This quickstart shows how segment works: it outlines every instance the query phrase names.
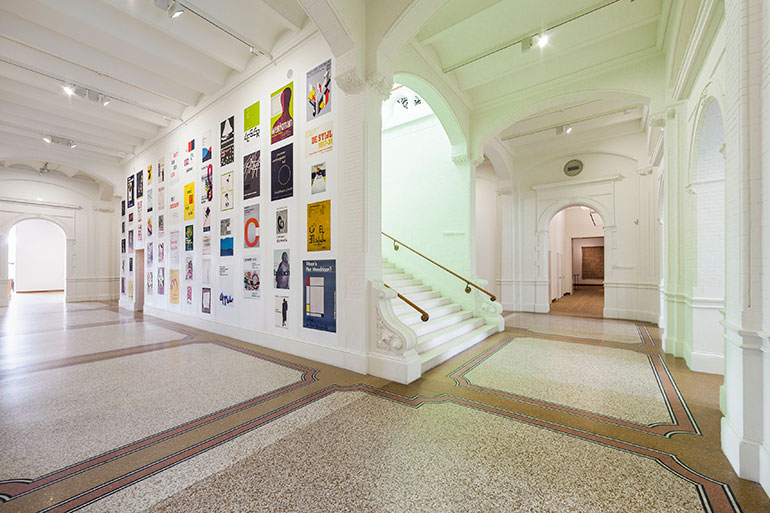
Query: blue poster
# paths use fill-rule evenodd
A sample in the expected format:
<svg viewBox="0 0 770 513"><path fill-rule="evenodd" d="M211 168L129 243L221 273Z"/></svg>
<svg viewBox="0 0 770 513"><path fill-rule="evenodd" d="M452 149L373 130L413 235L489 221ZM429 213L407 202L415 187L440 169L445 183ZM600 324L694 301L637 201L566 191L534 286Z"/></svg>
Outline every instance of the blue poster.
<svg viewBox="0 0 770 513"><path fill-rule="evenodd" d="M304 301L303 320L303 327L312 329L331 332L336 332L336 260L312 260L303 262Z"/></svg>

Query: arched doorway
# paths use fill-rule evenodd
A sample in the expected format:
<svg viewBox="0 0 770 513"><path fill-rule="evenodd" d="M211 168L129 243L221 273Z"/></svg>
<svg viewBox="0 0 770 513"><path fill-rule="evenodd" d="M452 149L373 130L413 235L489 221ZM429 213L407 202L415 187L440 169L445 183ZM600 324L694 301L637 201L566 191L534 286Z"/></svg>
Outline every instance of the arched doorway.
<svg viewBox="0 0 770 513"><path fill-rule="evenodd" d="M8 234L8 275L12 293L9 298L12 304L41 303L63 303L65 299L66 269L66 234L60 226L49 220L40 218L22 220L13 225Z"/></svg>
<svg viewBox="0 0 770 513"><path fill-rule="evenodd" d="M603 318L604 305L605 254L604 221L595 209L581 205L575 205L564 208L556 213L548 223L547 251L548 259L548 289L551 314L568 315L586 317Z"/></svg>

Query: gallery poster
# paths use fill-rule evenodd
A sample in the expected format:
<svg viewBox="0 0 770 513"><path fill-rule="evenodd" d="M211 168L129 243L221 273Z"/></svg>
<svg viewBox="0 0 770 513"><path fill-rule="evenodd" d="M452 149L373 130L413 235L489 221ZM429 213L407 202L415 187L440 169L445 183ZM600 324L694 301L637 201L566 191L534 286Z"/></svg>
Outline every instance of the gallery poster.
<svg viewBox="0 0 770 513"><path fill-rule="evenodd" d="M249 205L244 207L244 248L258 248L260 245L260 219L259 204Z"/></svg>
<svg viewBox="0 0 770 513"><path fill-rule="evenodd" d="M234 244L232 233L232 222L231 218L228 218L220 220L220 256L233 256Z"/></svg>
<svg viewBox="0 0 770 513"><path fill-rule="evenodd" d="M165 215L161 214L159 215L158 216L158 222L157 226L158 234L159 236L163 236L165 232Z"/></svg>
<svg viewBox="0 0 770 513"><path fill-rule="evenodd" d="M126 239L121 239L121 253L125 254L126 252Z"/></svg>
<svg viewBox="0 0 770 513"><path fill-rule="evenodd" d="M163 240L159 240L157 244L157 260L158 264L164 264L165 260L165 243Z"/></svg>
<svg viewBox="0 0 770 513"><path fill-rule="evenodd" d="M307 80L306 84L307 94L307 121L310 121L331 111L331 89L332 85L331 76L331 58L310 70L307 74Z"/></svg>
<svg viewBox="0 0 770 513"><path fill-rule="evenodd" d="M171 269L169 272L170 294L170 304L179 304L179 289L180 285L179 278L179 269Z"/></svg>
<svg viewBox="0 0 770 513"><path fill-rule="evenodd" d="M191 285L187 285L189 286L186 286L186 304L191 305L193 304L193 288Z"/></svg>
<svg viewBox="0 0 770 513"><path fill-rule="evenodd" d="M129 301L133 301L134 297L134 281L129 279L128 284L128 297Z"/></svg>
<svg viewBox="0 0 770 513"><path fill-rule="evenodd" d="M201 162L205 163L212 159L212 145L211 128L202 134L201 138L202 154Z"/></svg>
<svg viewBox="0 0 770 513"><path fill-rule="evenodd" d="M281 207L276 209L276 224L275 228L276 234L276 243L284 243L288 242L288 207Z"/></svg>
<svg viewBox="0 0 770 513"><path fill-rule="evenodd" d="M157 291L158 295L165 295L165 268L161 267L157 269Z"/></svg>
<svg viewBox="0 0 770 513"><path fill-rule="evenodd" d="M145 199L147 207L147 213L151 213L153 211L154 203L154 199L153 190L152 188L148 188L146 192L146 197Z"/></svg>
<svg viewBox="0 0 770 513"><path fill-rule="evenodd" d="M293 144L289 144L281 148L276 149L271 152L271 200L276 200L291 197L293 194Z"/></svg>
<svg viewBox="0 0 770 513"><path fill-rule="evenodd" d="M190 182L189 184L185 185L184 190L184 221L194 219L195 215L195 209L194 182Z"/></svg>
<svg viewBox="0 0 770 513"><path fill-rule="evenodd" d="M311 194L316 194L321 193L326 191L326 163L322 162L311 166Z"/></svg>
<svg viewBox="0 0 770 513"><path fill-rule="evenodd" d="M228 289L220 292L219 299L220 303L225 307L231 305L234 301L233 295L228 291L231 284L230 278L231 274L231 270L229 265L219 265L219 284L224 289Z"/></svg>
<svg viewBox="0 0 770 513"><path fill-rule="evenodd" d="M126 229L125 221L122 221L121 226L121 233L125 233Z"/></svg>
<svg viewBox="0 0 770 513"><path fill-rule="evenodd" d="M152 216L148 216L147 223L147 235L149 239L153 234L153 220Z"/></svg>
<svg viewBox="0 0 770 513"><path fill-rule="evenodd" d="M125 295L126 293L126 279L125 277L121 277L121 294Z"/></svg>
<svg viewBox="0 0 770 513"><path fill-rule="evenodd" d="M336 260L311 260L303 262L303 282L304 286L303 297L304 308L303 315L303 327L323 331L336 332Z"/></svg>
<svg viewBox="0 0 770 513"><path fill-rule="evenodd" d="M212 212L211 207L207 205L204 209L204 216L202 226L203 233L210 232L211 228L211 218Z"/></svg>
<svg viewBox="0 0 770 513"><path fill-rule="evenodd" d="M328 152L333 149L333 134L332 121L327 122L319 125L305 132L306 139L305 148L307 157L310 157Z"/></svg>
<svg viewBox="0 0 770 513"><path fill-rule="evenodd" d="M136 173L136 198L138 199L143 197L143 171L141 170Z"/></svg>
<svg viewBox="0 0 770 513"><path fill-rule="evenodd" d="M133 175L132 175L127 178L127 204L128 208L132 208L135 202L134 197L135 192L134 187L135 179Z"/></svg>
<svg viewBox="0 0 770 513"><path fill-rule="evenodd" d="M250 299L260 297L260 258L259 256L251 256L243 258L243 282L244 298Z"/></svg>
<svg viewBox="0 0 770 513"><path fill-rule="evenodd" d="M307 251L322 251L331 249L331 231L330 227L331 221L331 200L324 201L308 204L307 209L307 221L308 225L307 240Z"/></svg>
<svg viewBox="0 0 770 513"><path fill-rule="evenodd" d="M186 225L184 233L185 247L185 251L193 251L194 247L194 225Z"/></svg>
<svg viewBox="0 0 770 513"><path fill-rule="evenodd" d="M134 251L134 232L133 230L129 230L128 235L128 249L129 253Z"/></svg>
<svg viewBox="0 0 770 513"><path fill-rule="evenodd" d="M214 170L213 163L210 162L203 165L201 171L201 181L202 185L201 190L201 203L202 205L213 200L213 186Z"/></svg>
<svg viewBox="0 0 770 513"><path fill-rule="evenodd" d="M288 329L289 301L288 296L277 295L275 298L275 326L279 328Z"/></svg>
<svg viewBox="0 0 770 513"><path fill-rule="evenodd" d="M170 227L174 228L178 226L180 221L179 211L180 203L177 195L172 193L169 199L170 223Z"/></svg>
<svg viewBox="0 0 770 513"><path fill-rule="evenodd" d="M201 309L202 313L211 314L211 287L203 287L202 290L202 305Z"/></svg>
<svg viewBox="0 0 770 513"><path fill-rule="evenodd" d="M148 242L146 250L146 259L147 267L152 267L153 265L154 258L153 249L153 244L152 242Z"/></svg>
<svg viewBox="0 0 770 513"><path fill-rule="evenodd" d="M169 246L171 265L179 265L179 257L180 259L179 250L179 231L175 230L171 231L169 241Z"/></svg>
<svg viewBox="0 0 770 513"><path fill-rule="evenodd" d="M244 109L244 140L247 144L251 139L258 139L260 136L260 131L259 127L260 121L260 103L257 102Z"/></svg>
<svg viewBox="0 0 770 513"><path fill-rule="evenodd" d="M221 206L220 210L224 211L233 209L234 205L234 172L224 173L221 177Z"/></svg>
<svg viewBox="0 0 770 513"><path fill-rule="evenodd" d="M293 113L293 81L285 86L272 93L271 98L271 144L279 142L293 135L294 124Z"/></svg>
<svg viewBox="0 0 770 513"><path fill-rule="evenodd" d="M165 209L165 186L159 186L158 188L157 199L157 207L158 211L164 211Z"/></svg>
<svg viewBox="0 0 770 513"><path fill-rule="evenodd" d="M258 150L243 157L243 197L245 200L260 196L260 151Z"/></svg>
<svg viewBox="0 0 770 513"><path fill-rule="evenodd" d="M210 233L204 233L202 239L202 254L205 255L210 255L211 253L211 248L212 244L211 242L212 238Z"/></svg>
<svg viewBox="0 0 770 513"><path fill-rule="evenodd" d="M176 183L179 177L180 154L179 150L174 150L171 155L170 164L170 183Z"/></svg>
<svg viewBox="0 0 770 513"><path fill-rule="evenodd" d="M146 291L147 295L153 295L154 285L154 281L153 272L149 270L146 274Z"/></svg>
<svg viewBox="0 0 770 513"><path fill-rule="evenodd" d="M288 290L290 287L290 249L274 250L274 265L273 269L274 281L274 287L277 289L284 289Z"/></svg>
<svg viewBox="0 0 770 513"><path fill-rule="evenodd" d="M143 200L137 200L137 228L136 235L137 243L143 242ZM140 249L142 244L139 244Z"/></svg>
<svg viewBox="0 0 770 513"><path fill-rule="evenodd" d="M152 174L153 169L152 164L149 164L147 167L147 181L148 187L152 181L153 177L153 172Z"/></svg>
<svg viewBox="0 0 770 513"><path fill-rule="evenodd" d="M234 116L231 116L220 123L220 166L226 166L234 162Z"/></svg>
<svg viewBox="0 0 770 513"><path fill-rule="evenodd" d="M193 258L191 257L186 257L185 262L185 280L188 281L192 281L194 276L193 269Z"/></svg>
<svg viewBox="0 0 770 513"><path fill-rule="evenodd" d="M126 213L126 202L127 201L123 200L121 202L121 216L124 217L125 217Z"/></svg>
<svg viewBox="0 0 770 513"><path fill-rule="evenodd" d="M211 259L202 259L201 269L202 285L211 285Z"/></svg>
<svg viewBox="0 0 770 513"><path fill-rule="evenodd" d="M195 140L193 139L187 142L187 150L185 154L184 161L185 175L193 171L195 157L194 156L195 144Z"/></svg>
<svg viewBox="0 0 770 513"><path fill-rule="evenodd" d="M165 180L165 158L161 156L158 162L157 173L157 182L162 184Z"/></svg>

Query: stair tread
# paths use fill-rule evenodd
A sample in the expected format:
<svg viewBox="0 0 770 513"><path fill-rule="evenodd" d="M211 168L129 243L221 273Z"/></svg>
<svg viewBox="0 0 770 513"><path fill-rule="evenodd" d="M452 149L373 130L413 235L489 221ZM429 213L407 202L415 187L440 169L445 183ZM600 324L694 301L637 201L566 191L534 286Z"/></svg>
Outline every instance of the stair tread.
<svg viewBox="0 0 770 513"><path fill-rule="evenodd" d="M419 335L417 345L419 349L420 344L427 342L436 337L444 335L468 324L477 322L482 319L470 316L470 318L464 319L460 322L447 326L435 331L431 331L423 335ZM429 320L426 324L430 323Z"/></svg>
<svg viewBox="0 0 770 513"><path fill-rule="evenodd" d="M488 332L491 334L496 330L495 326L490 324L484 324L478 328L459 337L448 341L420 354L421 361L424 363L429 361L436 357L441 355L454 348L483 333Z"/></svg>

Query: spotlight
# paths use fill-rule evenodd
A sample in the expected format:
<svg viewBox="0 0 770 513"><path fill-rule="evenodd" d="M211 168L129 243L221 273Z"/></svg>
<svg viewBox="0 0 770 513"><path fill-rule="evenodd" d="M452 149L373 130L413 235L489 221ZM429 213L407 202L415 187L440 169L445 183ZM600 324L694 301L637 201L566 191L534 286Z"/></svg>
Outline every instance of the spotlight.
<svg viewBox="0 0 770 513"><path fill-rule="evenodd" d="M183 14L184 10L183 6L177 1L172 1L170 5L168 10L168 14L171 19L175 19Z"/></svg>
<svg viewBox="0 0 770 513"><path fill-rule="evenodd" d="M43 141L48 144L50 144L52 141L51 137L46 135L47 136L43 136Z"/></svg>
<svg viewBox="0 0 770 513"><path fill-rule="evenodd" d="M542 49L543 48L548 45L549 41L549 34L547 33L543 33L537 37L537 46Z"/></svg>
<svg viewBox="0 0 770 513"><path fill-rule="evenodd" d="M73 141L69 141L69 146L72 150L73 149L77 147L77 144Z"/></svg>
<svg viewBox="0 0 770 513"><path fill-rule="evenodd" d="M106 97L104 97L102 101L102 106L105 107L109 105L111 101L111 99Z"/></svg>
<svg viewBox="0 0 770 513"><path fill-rule="evenodd" d="M67 94L69 96L73 96L75 93L74 86L69 85L66 85L62 86L62 88L65 94Z"/></svg>
<svg viewBox="0 0 770 513"><path fill-rule="evenodd" d="M564 131L566 134L570 134L571 133L573 129L572 126L567 126L564 130Z"/></svg>

